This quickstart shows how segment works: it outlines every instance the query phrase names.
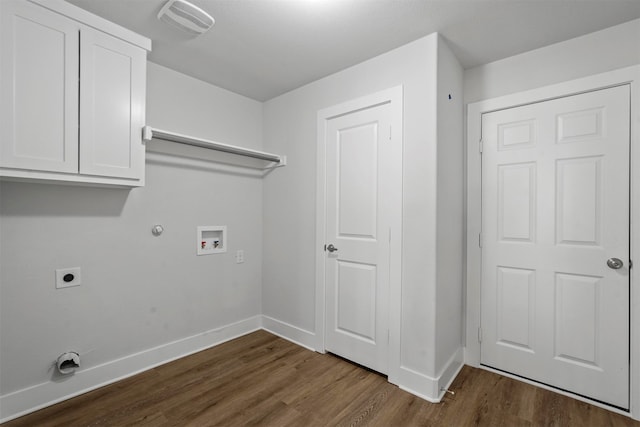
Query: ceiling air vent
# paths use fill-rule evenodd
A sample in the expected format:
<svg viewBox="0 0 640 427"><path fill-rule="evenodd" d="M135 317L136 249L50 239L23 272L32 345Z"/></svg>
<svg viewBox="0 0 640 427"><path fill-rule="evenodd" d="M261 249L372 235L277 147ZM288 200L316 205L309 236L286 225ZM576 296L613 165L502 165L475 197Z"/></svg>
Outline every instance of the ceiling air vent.
<svg viewBox="0 0 640 427"><path fill-rule="evenodd" d="M159 20L190 34L195 35L199 35L205 32L211 28L215 22L212 16L200 8L184 0L169 0L162 8L157 16Z"/></svg>

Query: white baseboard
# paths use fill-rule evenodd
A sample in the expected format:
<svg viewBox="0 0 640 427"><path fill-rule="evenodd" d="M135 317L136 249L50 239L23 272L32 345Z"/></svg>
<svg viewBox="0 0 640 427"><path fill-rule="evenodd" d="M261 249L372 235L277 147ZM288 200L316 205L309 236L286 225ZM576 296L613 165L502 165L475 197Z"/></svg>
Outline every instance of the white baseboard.
<svg viewBox="0 0 640 427"><path fill-rule="evenodd" d="M78 371L62 383L50 381L0 396L0 424L10 420L123 379L172 361L220 344L255 331L262 329L315 352L317 338L315 334L284 322L265 316L258 315L244 320L130 355L101 365ZM462 367L463 350L459 349L450 359L437 377L433 378L406 367L400 367L397 385L404 390L428 401L435 403L440 401L444 393L443 389L447 389Z"/></svg>
<svg viewBox="0 0 640 427"><path fill-rule="evenodd" d="M123 379L172 361L220 344L227 341L260 329L262 325L262 316L255 316L247 319L143 351L100 365L78 371L65 381L61 382L50 381L0 396L0 423L4 422Z"/></svg>
<svg viewBox="0 0 640 427"><path fill-rule="evenodd" d="M282 338L313 351L318 351L315 347L316 341L316 335L313 333L281 321L275 319L268 316L262 315L262 327L267 331Z"/></svg>
<svg viewBox="0 0 640 427"><path fill-rule="evenodd" d="M423 399L433 403L439 403L448 388L455 378L463 366L463 351L460 347L451 357L439 374L435 377L431 377L406 367L400 366L397 385L402 389Z"/></svg>
<svg viewBox="0 0 640 427"><path fill-rule="evenodd" d="M450 358L448 362L442 372L439 376L439 383L440 399L446 393L464 365L464 352L463 348L459 348Z"/></svg>

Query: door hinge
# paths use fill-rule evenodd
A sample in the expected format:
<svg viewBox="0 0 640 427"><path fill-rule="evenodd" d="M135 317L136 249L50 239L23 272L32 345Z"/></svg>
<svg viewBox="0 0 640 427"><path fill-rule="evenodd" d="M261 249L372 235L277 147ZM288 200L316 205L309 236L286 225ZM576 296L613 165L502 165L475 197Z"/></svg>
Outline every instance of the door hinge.
<svg viewBox="0 0 640 427"><path fill-rule="evenodd" d="M482 248L482 233L479 233L478 238L478 242L479 248Z"/></svg>
<svg viewBox="0 0 640 427"><path fill-rule="evenodd" d="M478 342L481 343L482 341L482 330L480 326L478 329Z"/></svg>
<svg viewBox="0 0 640 427"><path fill-rule="evenodd" d="M483 151L483 142L481 139L479 142L479 153L481 153L482 155Z"/></svg>

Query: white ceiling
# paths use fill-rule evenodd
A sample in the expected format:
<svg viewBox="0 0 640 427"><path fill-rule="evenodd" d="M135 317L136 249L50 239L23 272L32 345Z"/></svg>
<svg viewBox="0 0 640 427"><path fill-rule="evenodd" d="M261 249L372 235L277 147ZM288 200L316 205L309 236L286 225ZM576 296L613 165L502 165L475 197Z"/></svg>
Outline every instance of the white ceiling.
<svg viewBox="0 0 640 427"><path fill-rule="evenodd" d="M76 5L152 39L153 49L148 58L152 61L261 102L437 31L445 37L464 68L469 68L595 31L640 17L640 0L189 0L210 13L216 20L214 28L195 39L155 19L165 0L67 0Z"/></svg>

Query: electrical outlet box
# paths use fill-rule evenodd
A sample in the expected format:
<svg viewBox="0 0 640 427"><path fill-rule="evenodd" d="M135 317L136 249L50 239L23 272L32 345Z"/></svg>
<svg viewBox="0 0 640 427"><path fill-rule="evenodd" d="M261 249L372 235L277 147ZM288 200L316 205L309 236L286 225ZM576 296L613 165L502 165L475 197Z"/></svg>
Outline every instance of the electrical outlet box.
<svg viewBox="0 0 640 427"><path fill-rule="evenodd" d="M223 253L227 251L227 243L226 226L197 226L197 255L204 255L218 253Z"/></svg>
<svg viewBox="0 0 640 427"><path fill-rule="evenodd" d="M56 289L78 286L81 284L81 267L75 267L71 268L55 269L56 277Z"/></svg>

